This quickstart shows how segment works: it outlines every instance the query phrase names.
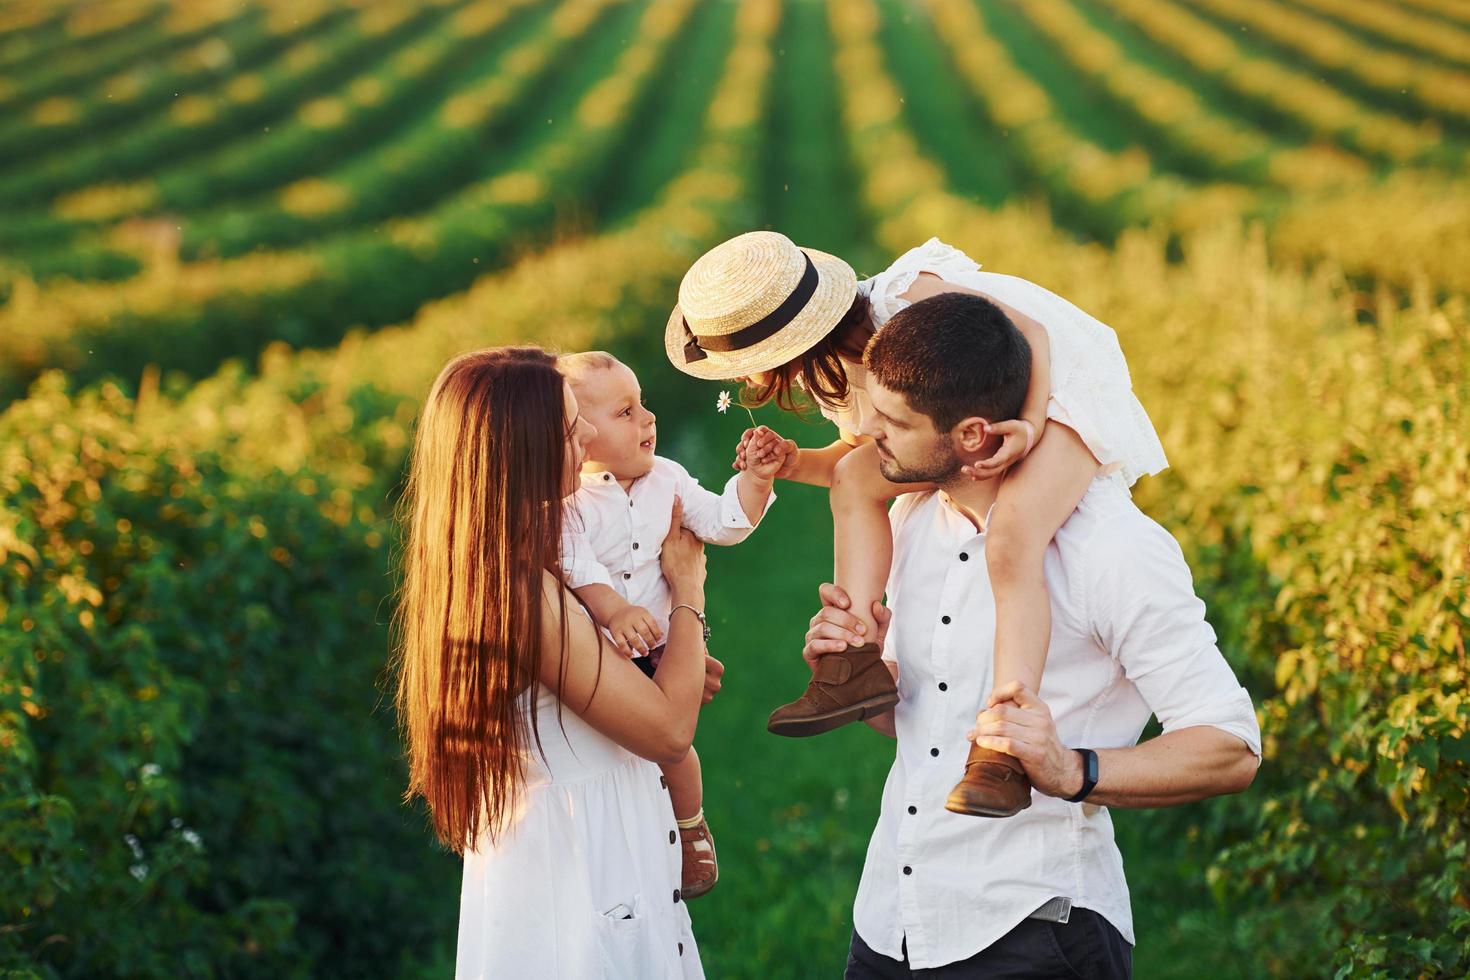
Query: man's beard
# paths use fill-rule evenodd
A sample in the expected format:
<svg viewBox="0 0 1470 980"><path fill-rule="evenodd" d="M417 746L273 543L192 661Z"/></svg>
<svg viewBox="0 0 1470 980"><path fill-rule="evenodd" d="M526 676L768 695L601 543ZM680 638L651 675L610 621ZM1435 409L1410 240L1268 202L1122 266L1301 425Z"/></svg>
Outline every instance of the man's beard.
<svg viewBox="0 0 1470 980"><path fill-rule="evenodd" d="M929 483L943 485L950 483L959 475L963 464L957 455L941 442L923 460L908 464L900 464L895 458L879 453L879 469L883 477L894 484Z"/></svg>

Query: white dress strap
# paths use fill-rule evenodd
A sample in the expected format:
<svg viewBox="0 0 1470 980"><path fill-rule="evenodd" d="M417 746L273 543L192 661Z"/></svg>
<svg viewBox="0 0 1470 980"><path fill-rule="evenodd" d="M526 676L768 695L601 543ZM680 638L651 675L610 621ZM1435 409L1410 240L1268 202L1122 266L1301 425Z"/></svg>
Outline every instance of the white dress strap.
<svg viewBox="0 0 1470 980"><path fill-rule="evenodd" d="M885 270L864 283L871 308L871 320L879 328L908 304L899 298L907 292L920 273L929 272L949 282L961 282L963 278L980 270L981 266L963 252L941 241L935 237L907 251Z"/></svg>

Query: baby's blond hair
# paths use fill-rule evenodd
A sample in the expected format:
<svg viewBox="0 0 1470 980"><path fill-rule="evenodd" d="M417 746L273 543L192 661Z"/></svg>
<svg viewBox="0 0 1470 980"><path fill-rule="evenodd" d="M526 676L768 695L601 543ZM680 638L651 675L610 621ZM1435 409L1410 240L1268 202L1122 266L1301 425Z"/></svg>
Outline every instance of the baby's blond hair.
<svg viewBox="0 0 1470 980"><path fill-rule="evenodd" d="M609 369L623 364L620 360L605 351L586 351L560 355L556 361L557 370L574 386L596 371Z"/></svg>

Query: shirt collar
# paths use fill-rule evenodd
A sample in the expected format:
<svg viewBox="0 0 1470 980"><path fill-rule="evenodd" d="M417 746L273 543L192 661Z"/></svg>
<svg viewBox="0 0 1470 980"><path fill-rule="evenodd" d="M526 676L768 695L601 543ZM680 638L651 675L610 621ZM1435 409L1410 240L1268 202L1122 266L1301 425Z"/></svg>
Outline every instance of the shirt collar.
<svg viewBox="0 0 1470 980"><path fill-rule="evenodd" d="M943 491L936 491L935 495L938 502L938 506L947 512L949 518L959 523L955 530L966 538L973 537L985 537L990 528L997 500L992 502L986 512L984 520L984 529L977 529L971 521L951 500L948 494Z"/></svg>

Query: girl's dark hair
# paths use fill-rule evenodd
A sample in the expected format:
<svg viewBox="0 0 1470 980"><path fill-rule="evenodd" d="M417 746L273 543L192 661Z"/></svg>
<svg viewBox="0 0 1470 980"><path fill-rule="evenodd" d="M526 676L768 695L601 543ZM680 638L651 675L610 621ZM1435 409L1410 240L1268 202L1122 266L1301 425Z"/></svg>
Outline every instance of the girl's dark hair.
<svg viewBox="0 0 1470 980"><path fill-rule="evenodd" d="M741 399L743 405L754 409L773 402L786 411L799 413L810 398L830 406L842 405L850 392L843 358L860 364L865 347L873 334L869 300L859 291L848 310L824 337L798 357L772 370L764 383L745 385ZM807 396L799 400L798 390Z"/></svg>

